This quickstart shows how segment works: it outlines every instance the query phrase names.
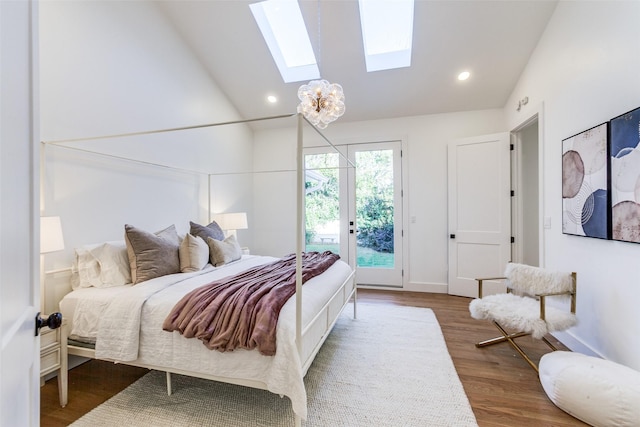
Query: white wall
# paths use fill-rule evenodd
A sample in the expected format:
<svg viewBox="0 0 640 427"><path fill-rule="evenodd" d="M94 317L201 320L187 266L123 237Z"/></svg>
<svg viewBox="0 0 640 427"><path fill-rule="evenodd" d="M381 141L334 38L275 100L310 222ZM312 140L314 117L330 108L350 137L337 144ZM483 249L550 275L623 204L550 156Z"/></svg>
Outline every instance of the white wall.
<svg viewBox="0 0 640 427"><path fill-rule="evenodd" d="M323 131L332 142L338 144L399 140L403 141L405 175L407 179L404 183L405 210L404 215L405 244L404 253L405 265L404 290L447 292L448 253L447 198L447 143L456 139L506 131L506 125L502 110L487 110L422 116L352 123L342 123L338 120ZM259 130L255 135L254 165L258 169L272 164L272 160L279 159L281 169L292 169L295 165L295 129ZM256 242L262 242L262 237L273 241L279 231L288 230L285 226L295 219L292 213L288 218L279 217L283 228L254 235ZM262 208L271 209L271 205L254 201L255 215L260 218ZM415 216L415 222L408 221Z"/></svg>
<svg viewBox="0 0 640 427"><path fill-rule="evenodd" d="M514 128L538 110L542 111L543 123L541 135L543 175L543 215L551 220L551 228L544 230L544 257L547 267L560 270L576 271L578 276L577 327L559 337L574 349L594 353L640 370L640 312L637 307L640 296L640 245L566 235L562 234L561 147L562 140L640 106L640 84L638 71L640 67L640 2L636 1L560 2L524 73L505 108L509 129ZM529 96L530 102L519 113L515 111L517 100Z"/></svg>
<svg viewBox="0 0 640 427"><path fill-rule="evenodd" d="M41 137L45 141L144 131L219 122L238 119L238 114L153 2L87 1L43 1L40 8ZM74 247L84 244L123 239L125 222L150 231L156 231L174 223L181 233L188 231L188 220L203 222L208 220L207 175L171 170L155 166L113 159L47 146L44 165L42 206L44 215L61 215L66 246L65 251L46 255L46 269L70 266ZM220 173L251 170L252 132L244 125L184 132L103 140L72 145L97 149L113 154L181 168ZM231 188L228 179L216 175L212 188L213 211L250 210L249 181L243 179L240 188ZM59 298L68 291L68 275L47 276L47 311L55 309ZM238 234L242 242L244 230Z"/></svg>

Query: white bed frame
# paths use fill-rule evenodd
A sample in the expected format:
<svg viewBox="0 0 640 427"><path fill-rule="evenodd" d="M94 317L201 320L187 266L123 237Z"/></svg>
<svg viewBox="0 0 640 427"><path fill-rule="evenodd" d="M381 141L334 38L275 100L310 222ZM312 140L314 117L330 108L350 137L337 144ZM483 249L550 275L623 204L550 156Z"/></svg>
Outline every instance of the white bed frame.
<svg viewBox="0 0 640 427"><path fill-rule="evenodd" d="M303 126L305 121L339 154L344 157L328 139L298 112L297 117L297 189L296 236L296 290L295 295L296 311L296 342L298 353L302 362L302 372L304 377L318 352L328 336L347 303L353 298L354 319L357 314L357 287L355 279L355 270L346 278L339 288L305 328L302 324L302 261L301 254L305 249L304 210L304 189L305 179L303 145ZM154 370L165 371L167 376L167 393L172 394L171 374L173 373L260 389L267 390L266 384L256 381L215 376L191 371L146 364L137 364L133 362L122 362L110 360L115 363L120 363ZM256 119L185 127L78 139L43 142L44 146L49 144L77 150L79 148L62 145L66 142L88 141L99 139L114 138L184 130L198 128L244 123L259 120L277 119L294 115L285 115ZM323 332L321 337L305 360L304 358L302 344L307 332L316 330L321 327ZM68 354L95 359L95 350L90 348L68 345ZM302 422L301 417L295 414L295 426L301 426ZM355 167L352 162L346 159L350 167ZM211 205L211 196L209 192L209 205Z"/></svg>
<svg viewBox="0 0 640 427"><path fill-rule="evenodd" d="M354 319L357 314L357 288L355 284L355 274L353 270L329 300L318 313L301 332L302 339L304 339L309 331L316 331L322 327L323 332L321 337L305 360L302 360L303 356L299 345L298 350L302 362L302 372L304 377L318 352L329 335L338 318L349 301L353 298ZM157 365L132 362L123 362L107 359L102 360L166 372L167 386L167 394L172 395L172 386L171 377L172 373L200 378L265 390L269 390L264 382L242 379L237 379L200 373L174 368L169 368ZM95 350L91 348L68 345L68 354L95 359ZM295 420L295 426L301 426L301 419L296 413ZM300 313L296 311L296 318L300 318Z"/></svg>

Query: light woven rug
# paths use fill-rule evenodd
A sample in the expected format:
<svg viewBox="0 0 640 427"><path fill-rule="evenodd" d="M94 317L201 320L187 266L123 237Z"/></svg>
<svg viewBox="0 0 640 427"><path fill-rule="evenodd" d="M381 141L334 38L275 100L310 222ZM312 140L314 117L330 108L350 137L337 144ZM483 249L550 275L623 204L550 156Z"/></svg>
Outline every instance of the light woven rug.
<svg viewBox="0 0 640 427"><path fill-rule="evenodd" d="M354 320L351 305L345 309L305 377L308 400L308 420L302 425L328 427L438 426L477 426L476 420L450 357L439 325L432 311L424 308L358 303L358 318ZM265 391L177 375L173 375L173 395L166 395L165 373L153 371L74 423L73 427L120 426L127 427L170 426L291 426L294 419L289 400Z"/></svg>

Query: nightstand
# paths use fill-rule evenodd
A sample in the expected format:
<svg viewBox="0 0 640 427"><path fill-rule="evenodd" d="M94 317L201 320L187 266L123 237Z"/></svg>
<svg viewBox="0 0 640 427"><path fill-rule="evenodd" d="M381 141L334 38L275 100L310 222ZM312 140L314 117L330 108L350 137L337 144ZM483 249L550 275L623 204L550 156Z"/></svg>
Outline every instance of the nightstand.
<svg viewBox="0 0 640 427"><path fill-rule="evenodd" d="M58 371L57 377L59 397L61 407L65 407L68 400L68 362L67 339L68 334L66 321L63 318L62 325L56 329L50 329L45 326L40 331L41 338L40 339L41 346L40 357L40 367L41 385L44 385L44 376L53 372Z"/></svg>

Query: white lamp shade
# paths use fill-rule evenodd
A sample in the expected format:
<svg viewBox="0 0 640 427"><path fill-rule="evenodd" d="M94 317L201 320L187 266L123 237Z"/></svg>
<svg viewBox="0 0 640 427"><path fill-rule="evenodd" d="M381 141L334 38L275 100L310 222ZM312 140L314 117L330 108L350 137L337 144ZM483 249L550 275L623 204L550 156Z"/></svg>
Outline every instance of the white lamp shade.
<svg viewBox="0 0 640 427"><path fill-rule="evenodd" d="M60 217L56 216L50 217L40 217L40 253L47 253L62 250L64 249L64 243Z"/></svg>
<svg viewBox="0 0 640 427"><path fill-rule="evenodd" d="M215 214L213 218L223 230L232 230L247 229L248 227L247 216L245 212L241 212L237 213L227 213Z"/></svg>

